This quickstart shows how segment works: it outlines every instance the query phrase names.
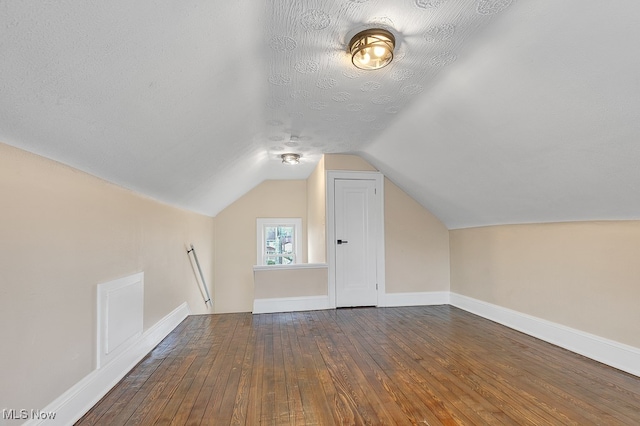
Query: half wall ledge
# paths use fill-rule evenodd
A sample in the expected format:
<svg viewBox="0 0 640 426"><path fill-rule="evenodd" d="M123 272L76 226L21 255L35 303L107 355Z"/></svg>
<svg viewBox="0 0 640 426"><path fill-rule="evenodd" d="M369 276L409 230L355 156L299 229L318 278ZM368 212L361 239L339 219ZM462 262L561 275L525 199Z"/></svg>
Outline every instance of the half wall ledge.
<svg viewBox="0 0 640 426"><path fill-rule="evenodd" d="M254 295L253 314L266 313L300 311L306 310L329 309L328 282L328 264L321 263L317 264L269 265L257 265L253 267L254 277Z"/></svg>

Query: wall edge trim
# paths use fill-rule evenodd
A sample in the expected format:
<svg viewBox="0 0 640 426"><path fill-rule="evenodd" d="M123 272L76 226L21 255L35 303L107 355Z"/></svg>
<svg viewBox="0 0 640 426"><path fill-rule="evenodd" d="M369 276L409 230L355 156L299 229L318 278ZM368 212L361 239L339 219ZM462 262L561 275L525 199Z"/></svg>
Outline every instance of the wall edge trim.
<svg viewBox="0 0 640 426"><path fill-rule="evenodd" d="M640 349L579 330L483 301L451 292L450 297L450 304L461 309L558 346L633 375L640 377Z"/></svg>
<svg viewBox="0 0 640 426"><path fill-rule="evenodd" d="M45 412L56 412L55 420L32 420L23 424L28 426L43 425L66 425L75 423L87 412L105 395L134 367L191 313L188 305L185 301L175 309L144 332L132 346L110 362L98 369L94 370L70 388L40 411Z"/></svg>
<svg viewBox="0 0 640 426"><path fill-rule="evenodd" d="M272 313L291 312L317 310L332 309L328 295L323 295L319 296L294 297L276 298L254 299L253 309L252 313L255 314Z"/></svg>

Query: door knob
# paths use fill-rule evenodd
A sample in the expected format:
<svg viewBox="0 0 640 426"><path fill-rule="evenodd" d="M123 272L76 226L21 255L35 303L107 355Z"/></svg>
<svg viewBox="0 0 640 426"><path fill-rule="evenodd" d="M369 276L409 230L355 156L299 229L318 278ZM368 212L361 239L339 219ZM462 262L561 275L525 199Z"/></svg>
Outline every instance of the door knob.
<svg viewBox="0 0 640 426"><path fill-rule="evenodd" d="M346 244L349 242L345 240L338 239L337 242L337 244Z"/></svg>

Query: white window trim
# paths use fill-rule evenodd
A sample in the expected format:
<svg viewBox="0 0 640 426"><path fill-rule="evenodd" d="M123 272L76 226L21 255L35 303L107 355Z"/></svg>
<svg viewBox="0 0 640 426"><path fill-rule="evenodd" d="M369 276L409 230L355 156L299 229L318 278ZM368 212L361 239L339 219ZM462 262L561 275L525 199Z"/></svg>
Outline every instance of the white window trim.
<svg viewBox="0 0 640 426"><path fill-rule="evenodd" d="M277 226L288 225L294 227L294 264L302 263L302 218L257 218L256 234L257 246L257 265L266 266L278 266L276 265L265 265L265 254L263 250L265 243L264 236L265 238L264 227L267 226Z"/></svg>

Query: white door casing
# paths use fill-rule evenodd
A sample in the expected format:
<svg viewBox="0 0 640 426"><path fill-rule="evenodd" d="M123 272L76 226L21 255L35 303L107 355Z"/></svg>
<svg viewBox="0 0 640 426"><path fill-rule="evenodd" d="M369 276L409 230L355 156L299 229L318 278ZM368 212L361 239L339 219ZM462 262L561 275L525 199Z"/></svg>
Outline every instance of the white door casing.
<svg viewBox="0 0 640 426"><path fill-rule="evenodd" d="M384 274L384 228L383 205L383 176L378 172L327 171L327 258L329 266L329 298L333 307L361 306L382 306L385 289ZM337 240L348 241L338 245Z"/></svg>

